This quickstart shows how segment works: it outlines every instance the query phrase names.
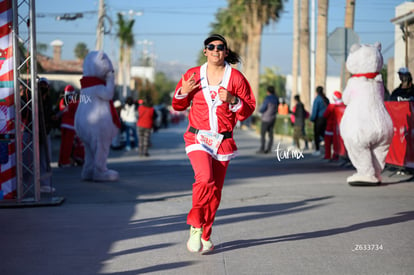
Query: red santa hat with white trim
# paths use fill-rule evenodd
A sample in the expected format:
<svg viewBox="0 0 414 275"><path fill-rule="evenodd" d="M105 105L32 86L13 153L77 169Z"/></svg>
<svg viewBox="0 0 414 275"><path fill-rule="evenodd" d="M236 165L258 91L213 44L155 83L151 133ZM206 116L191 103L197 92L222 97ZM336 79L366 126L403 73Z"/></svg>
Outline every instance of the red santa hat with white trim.
<svg viewBox="0 0 414 275"><path fill-rule="evenodd" d="M67 85L64 90L64 94L67 95L69 95L74 94L75 90L73 86L71 85Z"/></svg>
<svg viewBox="0 0 414 275"><path fill-rule="evenodd" d="M333 99L335 103L341 103L342 101L342 96L341 92L337 91L336 90L333 94Z"/></svg>

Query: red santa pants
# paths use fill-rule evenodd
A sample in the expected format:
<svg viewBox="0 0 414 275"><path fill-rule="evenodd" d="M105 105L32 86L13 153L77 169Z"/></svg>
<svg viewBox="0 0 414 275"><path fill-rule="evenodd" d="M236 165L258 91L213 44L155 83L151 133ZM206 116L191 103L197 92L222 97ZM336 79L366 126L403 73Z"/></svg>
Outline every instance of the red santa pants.
<svg viewBox="0 0 414 275"><path fill-rule="evenodd" d="M226 173L228 167L229 161L218 161L206 152L202 151L193 151L188 154L195 176L195 182L193 183L192 208L187 217L187 223L196 228L203 228L202 237L204 240L208 241L211 235L214 219L221 200L222 190Z"/></svg>
<svg viewBox="0 0 414 275"><path fill-rule="evenodd" d="M329 159L338 160L339 156L339 155L345 150L341 149L341 145L340 136L334 133L333 135L329 135L325 133L324 141L325 145L325 159ZM332 146L333 148L333 152L331 155Z"/></svg>
<svg viewBox="0 0 414 275"><path fill-rule="evenodd" d="M59 163L60 165L64 165L71 164L71 155L72 153L73 143L75 135L75 130L62 127L61 130L61 142L59 158Z"/></svg>
<svg viewBox="0 0 414 275"><path fill-rule="evenodd" d="M324 159L331 159L331 153L333 142L333 135L325 132L324 139L325 150L325 154Z"/></svg>

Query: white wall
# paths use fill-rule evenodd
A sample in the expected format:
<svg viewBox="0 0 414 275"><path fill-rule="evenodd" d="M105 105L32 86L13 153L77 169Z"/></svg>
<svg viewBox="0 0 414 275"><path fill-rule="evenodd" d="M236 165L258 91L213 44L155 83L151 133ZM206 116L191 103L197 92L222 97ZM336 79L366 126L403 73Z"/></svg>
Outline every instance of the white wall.
<svg viewBox="0 0 414 275"><path fill-rule="evenodd" d="M402 67L406 67L405 62L405 42L403 39L403 33L401 30L399 25L395 25L395 34L394 57L394 80L393 87L395 88L401 83L397 74L398 70ZM410 11L414 10L414 2L405 2L395 8L395 17L398 17L402 15L406 14Z"/></svg>

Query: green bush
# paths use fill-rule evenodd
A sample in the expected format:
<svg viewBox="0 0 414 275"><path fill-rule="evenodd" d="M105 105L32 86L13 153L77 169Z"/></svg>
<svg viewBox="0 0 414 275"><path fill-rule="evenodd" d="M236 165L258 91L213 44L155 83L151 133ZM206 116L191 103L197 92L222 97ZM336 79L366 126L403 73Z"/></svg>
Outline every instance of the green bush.
<svg viewBox="0 0 414 275"><path fill-rule="evenodd" d="M274 129L274 133L280 135L289 136L293 136L293 126L290 120L290 115L277 115ZM308 141L313 141L313 123L308 119L306 119L305 124L305 130ZM261 122L260 117L256 117L254 121L255 121L255 125L258 132L260 133Z"/></svg>

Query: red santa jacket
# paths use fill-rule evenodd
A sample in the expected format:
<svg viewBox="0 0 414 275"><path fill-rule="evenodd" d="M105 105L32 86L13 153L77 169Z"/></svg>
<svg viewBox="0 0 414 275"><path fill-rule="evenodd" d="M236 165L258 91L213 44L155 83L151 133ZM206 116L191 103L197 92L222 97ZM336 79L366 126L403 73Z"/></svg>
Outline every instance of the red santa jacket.
<svg viewBox="0 0 414 275"><path fill-rule="evenodd" d="M254 112L256 103L254 95L246 78L238 70L233 68L226 63L224 76L220 86L226 89L233 95L239 97L239 103L234 106L226 102L222 102L218 97L216 97L219 87L212 87L208 85L206 70L207 68L207 63L199 67L195 67L190 69L183 75L186 80L195 72L194 80L201 83L200 87L185 95L180 94L182 84L181 80L178 82L172 102L172 107L177 111L182 111L191 106L189 113L189 123L187 131L184 135L187 153L196 150L201 150L211 153L202 147L196 139L196 134L188 131L190 127L200 130L210 130L217 133L232 132L237 122L247 119ZM224 139L220 145L217 152L213 157L221 161L228 160L234 156L237 150L236 145L231 133L231 138Z"/></svg>
<svg viewBox="0 0 414 275"><path fill-rule="evenodd" d="M141 104L138 108L138 119L137 126L143 128L152 129L153 127L154 108L142 105Z"/></svg>
<svg viewBox="0 0 414 275"><path fill-rule="evenodd" d="M59 104L59 108L62 113L61 123L61 127L70 129L74 130L74 119L77 108L79 103L77 99L75 98L69 98L66 103L64 98L62 98Z"/></svg>
<svg viewBox="0 0 414 275"><path fill-rule="evenodd" d="M327 123L325 131L325 134L332 135L334 134L337 127L339 127L339 125L337 125L337 119L335 113L335 109L339 107L341 108L345 107L344 103L343 102L339 102L337 103L329 104L323 115L325 119L326 117Z"/></svg>

